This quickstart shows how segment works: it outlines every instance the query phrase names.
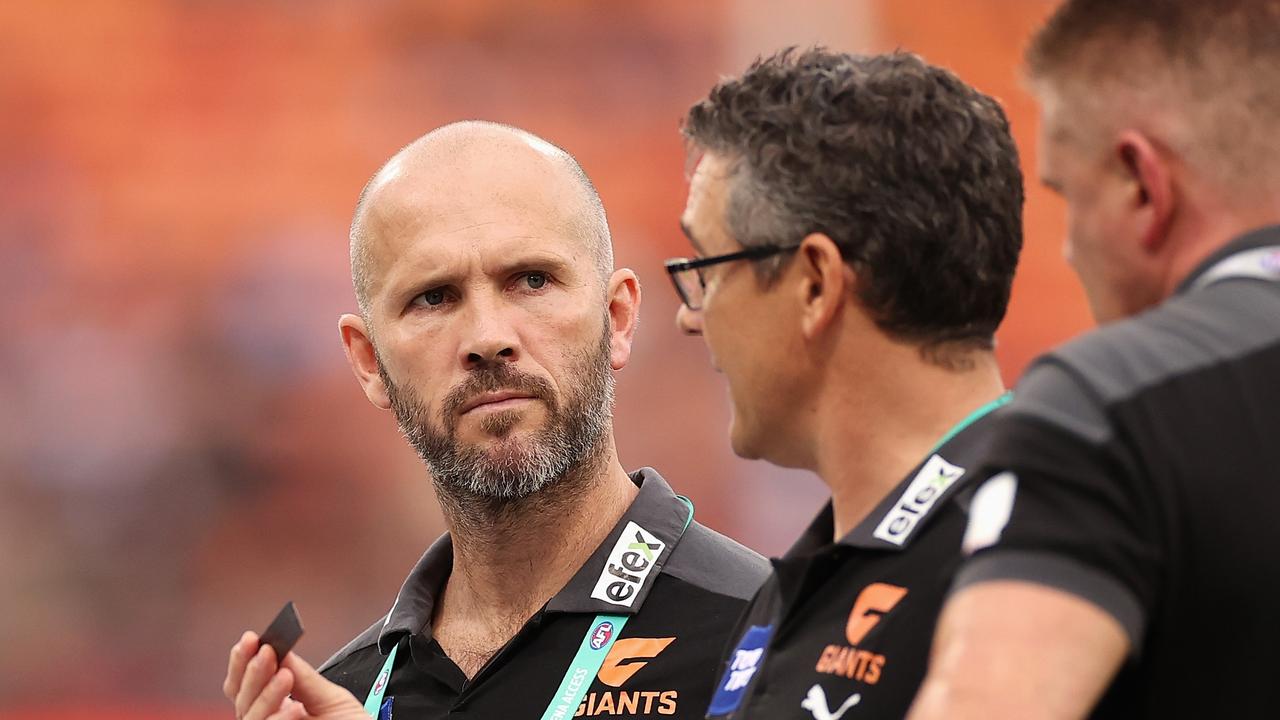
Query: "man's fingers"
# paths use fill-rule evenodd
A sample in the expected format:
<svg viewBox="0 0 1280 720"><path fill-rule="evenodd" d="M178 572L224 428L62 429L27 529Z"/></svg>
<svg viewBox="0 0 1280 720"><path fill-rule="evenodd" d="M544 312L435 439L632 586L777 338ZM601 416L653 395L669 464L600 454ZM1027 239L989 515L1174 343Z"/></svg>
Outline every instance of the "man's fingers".
<svg viewBox="0 0 1280 720"><path fill-rule="evenodd" d="M290 653L285 659L284 666L293 672L295 680L294 698L309 707L320 708L333 701L334 692L342 689L322 677L311 665L294 653Z"/></svg>
<svg viewBox="0 0 1280 720"><path fill-rule="evenodd" d="M232 648L229 654L228 668L223 687L224 696L233 701L237 696L247 663L256 651L258 644L258 635L252 631L246 631Z"/></svg>
<svg viewBox="0 0 1280 720"><path fill-rule="evenodd" d="M362 703L348 691L324 678L311 665L294 653L289 653L282 662L283 667L292 671L294 678L292 693L295 699L305 705L311 714L328 718L350 718L354 720L367 720Z"/></svg>
<svg viewBox="0 0 1280 720"><path fill-rule="evenodd" d="M267 718L267 720L302 720L308 717L305 707L300 703L286 699L284 705L278 711Z"/></svg>
<svg viewBox="0 0 1280 720"><path fill-rule="evenodd" d="M234 700L237 718L245 718L250 708L271 679L276 674L277 666L274 651L269 645L262 645L249 661L245 668L240 686Z"/></svg>
<svg viewBox="0 0 1280 720"><path fill-rule="evenodd" d="M294 677L289 669L281 668L266 683L261 692L249 707L247 713L243 716L243 720L263 720L284 711L285 701L293 687Z"/></svg>

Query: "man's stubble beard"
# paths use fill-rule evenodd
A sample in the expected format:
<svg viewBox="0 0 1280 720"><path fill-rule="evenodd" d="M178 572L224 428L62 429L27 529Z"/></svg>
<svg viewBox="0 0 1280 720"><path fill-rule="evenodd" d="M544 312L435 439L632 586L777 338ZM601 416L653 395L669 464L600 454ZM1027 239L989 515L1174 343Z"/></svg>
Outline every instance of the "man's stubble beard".
<svg viewBox="0 0 1280 720"><path fill-rule="evenodd" d="M610 325L606 316L603 335L595 347L579 354L569 371L564 396L558 396L548 381L522 372L503 361L481 364L462 382L449 391L441 405L440 422L433 422L429 411L411 387L397 385L390 377L379 357L379 371L401 431L429 469L442 502L461 515L504 513L536 497L554 494L562 501L586 486L602 460L607 449L614 397L614 380L610 365ZM531 395L545 405L546 421L542 428L523 438L510 434L527 411L511 410L485 414L480 423L480 431L490 440L488 449L465 445L457 439L458 409L478 393L509 389Z"/></svg>

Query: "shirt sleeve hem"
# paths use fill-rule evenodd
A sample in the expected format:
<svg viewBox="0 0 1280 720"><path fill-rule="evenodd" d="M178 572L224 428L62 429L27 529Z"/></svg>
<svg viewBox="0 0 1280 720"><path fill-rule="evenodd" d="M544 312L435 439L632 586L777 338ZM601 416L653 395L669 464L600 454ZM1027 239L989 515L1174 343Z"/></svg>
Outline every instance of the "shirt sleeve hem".
<svg viewBox="0 0 1280 720"><path fill-rule="evenodd" d="M1145 630L1146 616L1139 601L1131 590L1108 574L1071 559L1047 553L1010 550L990 550L978 554L967 562L958 573L952 587L952 594L965 587L995 580L1016 580L1049 586L1081 598L1099 607L1118 621L1129 638L1131 659L1138 656Z"/></svg>

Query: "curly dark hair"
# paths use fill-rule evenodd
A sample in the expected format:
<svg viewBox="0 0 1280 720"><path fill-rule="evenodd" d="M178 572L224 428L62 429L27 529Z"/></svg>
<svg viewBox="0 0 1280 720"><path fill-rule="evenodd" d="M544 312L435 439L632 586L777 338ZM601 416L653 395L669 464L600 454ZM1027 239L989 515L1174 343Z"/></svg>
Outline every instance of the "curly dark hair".
<svg viewBox="0 0 1280 720"><path fill-rule="evenodd" d="M945 343L988 348L1005 313L1022 240L1023 183L1017 153L1006 116L996 101L972 88L951 73L904 52L867 56L791 48L754 62L742 76L722 81L689 110L681 129L693 153L709 152L729 160L731 169L725 222L728 233L744 247L797 245L808 233L823 232L841 247L843 256L858 272L858 296L882 330L893 337L935 349ZM788 256L755 264L763 282L775 280Z"/></svg>

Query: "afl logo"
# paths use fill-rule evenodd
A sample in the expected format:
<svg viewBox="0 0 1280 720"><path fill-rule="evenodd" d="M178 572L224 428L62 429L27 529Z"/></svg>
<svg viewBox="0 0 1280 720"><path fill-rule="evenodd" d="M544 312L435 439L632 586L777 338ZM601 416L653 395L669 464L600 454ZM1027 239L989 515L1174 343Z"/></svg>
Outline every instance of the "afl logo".
<svg viewBox="0 0 1280 720"><path fill-rule="evenodd" d="M613 626L611 622L605 621L596 626L591 635L590 646L593 650L599 650L608 643L613 633Z"/></svg>

